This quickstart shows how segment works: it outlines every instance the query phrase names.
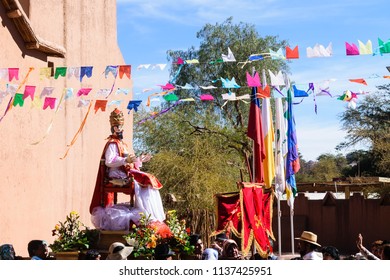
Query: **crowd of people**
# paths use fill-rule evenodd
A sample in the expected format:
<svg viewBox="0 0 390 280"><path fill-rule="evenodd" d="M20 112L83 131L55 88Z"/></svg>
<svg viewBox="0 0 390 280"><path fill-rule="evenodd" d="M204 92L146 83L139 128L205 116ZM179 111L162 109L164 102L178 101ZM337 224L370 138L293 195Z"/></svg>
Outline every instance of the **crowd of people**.
<svg viewBox="0 0 390 280"><path fill-rule="evenodd" d="M358 252L353 255L341 255L338 249L333 246L321 246L317 241L317 235L309 231L303 231L301 235L296 238L300 257L293 257L291 260L390 260L390 242L383 240L377 240L371 243L370 250L363 246L363 236L359 234L356 241ZM214 241L209 248L204 248L201 234L194 234L190 236L190 242L194 247L193 254L182 256L182 259L201 260L264 260L276 260L280 258L270 254L267 258L262 258L257 252L250 257L243 256L240 251L237 242L233 239L227 237L225 233L221 233L216 236ZM55 255L51 254L48 244L43 240L31 240L27 245L29 257L22 257L17 255L12 244L4 244L0 246L0 260L55 260ZM96 249L91 249L85 252L80 259L87 260L123 260L130 259L130 256L133 251L133 247L127 246L120 242L114 242L109 246L108 251L104 253ZM156 246L153 259L158 260L168 260L177 259L174 252L165 242Z"/></svg>

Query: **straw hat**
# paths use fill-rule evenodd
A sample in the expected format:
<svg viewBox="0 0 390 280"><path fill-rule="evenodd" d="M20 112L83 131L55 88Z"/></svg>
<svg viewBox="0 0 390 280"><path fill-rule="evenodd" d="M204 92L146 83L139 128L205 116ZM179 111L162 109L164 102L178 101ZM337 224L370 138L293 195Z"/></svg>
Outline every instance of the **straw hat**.
<svg viewBox="0 0 390 280"><path fill-rule="evenodd" d="M133 249L133 247L125 246L123 243L119 242L115 242L111 244L109 248L109 253L106 259L109 260L126 260L128 256L132 253Z"/></svg>
<svg viewBox="0 0 390 280"><path fill-rule="evenodd" d="M321 245L317 243L317 235L309 231L303 231L300 237L294 238L297 240L299 240L307 242L315 245L319 247L321 247Z"/></svg>

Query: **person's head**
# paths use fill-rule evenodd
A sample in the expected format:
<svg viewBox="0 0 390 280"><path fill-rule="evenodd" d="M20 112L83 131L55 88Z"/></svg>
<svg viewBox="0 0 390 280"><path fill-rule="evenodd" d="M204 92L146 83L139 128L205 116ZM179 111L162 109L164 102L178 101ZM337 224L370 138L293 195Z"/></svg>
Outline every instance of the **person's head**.
<svg viewBox="0 0 390 280"><path fill-rule="evenodd" d="M9 244L5 244L0 246L0 260L15 260L15 253L13 245Z"/></svg>
<svg viewBox="0 0 390 280"><path fill-rule="evenodd" d="M323 247L321 251L322 251L324 261L325 260L340 260L340 257L339 252L336 247L330 246L325 246L327 247Z"/></svg>
<svg viewBox="0 0 390 280"><path fill-rule="evenodd" d="M189 239L190 245L194 246L194 254L201 255L203 253L204 247L203 242L201 238L201 235L197 234L194 234L189 237Z"/></svg>
<svg viewBox="0 0 390 280"><path fill-rule="evenodd" d="M226 257L231 258L235 258L239 256L239 252L237 243L232 239L227 239L224 241L223 248L223 256Z"/></svg>
<svg viewBox="0 0 390 280"><path fill-rule="evenodd" d="M303 231L300 237L294 238L297 240L299 240L298 245L298 249L300 253L301 257L302 257L308 253L314 251L320 247L321 247L321 245L317 243L317 235L309 231Z"/></svg>
<svg viewBox="0 0 390 280"><path fill-rule="evenodd" d="M110 116L110 120L111 130L112 135L113 135L119 139L123 139L123 131L124 119L123 112L116 108L111 112Z"/></svg>
<svg viewBox="0 0 390 280"><path fill-rule="evenodd" d="M370 250L372 253L373 254L379 258L380 258L381 254L381 252L382 248L381 248L383 244L383 240L378 240L374 241L371 245L371 250Z"/></svg>
<svg viewBox="0 0 390 280"><path fill-rule="evenodd" d="M386 244L382 246L381 255L381 257L379 257L383 260L390 260L390 244Z"/></svg>
<svg viewBox="0 0 390 280"><path fill-rule="evenodd" d="M216 239L215 240L217 244L221 247L223 246L224 241L228 239L225 233L220 233L216 235Z"/></svg>
<svg viewBox="0 0 390 280"><path fill-rule="evenodd" d="M100 255L99 251L95 250L96 249L92 249L87 251L85 256L85 260L99 260L101 259L101 255Z"/></svg>
<svg viewBox="0 0 390 280"><path fill-rule="evenodd" d="M34 256L38 257L42 259L46 259L48 256L49 252L47 243L43 240L31 240L28 244L28 252L30 257L34 257Z"/></svg>
<svg viewBox="0 0 390 280"><path fill-rule="evenodd" d="M109 248L108 253L106 260L126 260L128 256L132 253L133 249L133 247L125 246L123 243L119 242L115 242L111 244Z"/></svg>
<svg viewBox="0 0 390 280"><path fill-rule="evenodd" d="M172 259L175 254L170 248L168 244L164 243L160 243L155 247L155 251L154 258L157 260L172 260Z"/></svg>

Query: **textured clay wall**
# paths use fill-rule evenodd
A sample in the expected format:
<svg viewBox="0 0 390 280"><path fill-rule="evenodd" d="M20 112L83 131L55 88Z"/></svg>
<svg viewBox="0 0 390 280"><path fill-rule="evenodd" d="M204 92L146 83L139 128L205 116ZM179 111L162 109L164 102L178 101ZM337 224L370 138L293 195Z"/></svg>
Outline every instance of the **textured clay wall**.
<svg viewBox="0 0 390 280"><path fill-rule="evenodd" d="M0 123L1 136L0 141L0 219L1 223L0 244L13 243L18 255L27 256L27 243L33 239L44 239L52 243L51 231L59 220L63 221L66 215L73 210L78 211L83 222L91 227L89 205L94 187L100 157L106 138L110 133L109 114L115 107L107 107L106 112L94 112L93 105L83 130L76 140L65 159L61 159L79 128L89 107L78 107L79 99L92 100L105 98L96 96L97 90L111 88L114 80L112 75L106 79L103 73L107 65L126 65L117 43L116 32L116 0L66 0L62 1L48 0L33 0L29 6L29 16L33 29L40 38L66 48L66 58L49 57L39 51L26 49L23 41L13 22L6 15L4 8L0 3L2 49L0 53L0 68L16 67L20 68L19 81L6 81L0 78L0 90L4 91L8 83L19 84L26 77L29 67L34 67L25 85L36 85L35 95L39 96L44 87L55 87L52 96L57 98L57 104L65 88L74 88L73 98L63 100L57 113L51 109L32 108L32 100L27 97L23 107L17 106L10 110ZM76 77L41 79L39 74L40 68L49 66L56 67L64 66L68 67L93 66L93 74L91 78L84 77L81 83ZM126 114L125 137L130 144L132 128L131 115ZM131 88L131 82L127 79L116 79L115 88ZM93 88L88 96L78 97L76 93L81 88ZM10 97L6 96L0 104L0 118L4 113ZM124 100L119 108L126 112L127 101L131 99L130 93ZM107 100L119 99L113 93ZM31 144L42 139L38 145ZM18 92L23 93L24 85ZM51 130L46 133L52 122Z"/></svg>

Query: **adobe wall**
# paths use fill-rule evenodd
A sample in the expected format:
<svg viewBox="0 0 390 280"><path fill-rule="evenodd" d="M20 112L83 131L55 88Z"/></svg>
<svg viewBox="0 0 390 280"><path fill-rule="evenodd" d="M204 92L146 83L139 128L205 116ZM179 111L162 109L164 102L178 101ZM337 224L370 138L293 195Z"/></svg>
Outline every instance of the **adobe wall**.
<svg viewBox="0 0 390 280"><path fill-rule="evenodd" d="M16 106L10 110L0 123L1 136L0 163L0 219L1 223L0 244L9 243L14 245L17 255L28 256L27 243L33 239L45 239L50 243L54 240L50 233L59 220L63 221L68 213L73 210L80 212L82 221L91 227L89 205L95 183L100 156L107 137L110 133L109 114L115 107L108 107L106 112L94 112L93 105L82 132L78 137L65 159L61 159L79 128L87 112L87 107L78 108L79 98L91 100L104 99L96 96L97 89L111 88L114 80L111 75L106 79L103 73L107 65L126 65L117 43L116 30L116 0L110 0L63 0L30 1L29 16L32 26L39 37L62 46L66 49L65 58L47 57L44 53L34 50L27 50L22 38L0 3L2 49L0 53L0 68L16 67L20 68L19 81L12 80L11 84L19 84L25 77L30 66L34 68L25 85L36 85L35 96L39 95L44 87L55 87L52 97L60 99L64 88L74 88L74 97L63 101L57 113L51 109L33 108L31 99L27 98L23 107ZM62 66L72 67L93 66L93 75L90 79L85 76L81 83L77 78L40 79L39 69L50 65L55 68ZM124 100L119 108L125 112L125 139L130 144L132 132L132 114L127 114L126 106L132 95L119 97ZM131 88L131 80L117 78L114 90L119 87ZM76 92L83 87L93 88L89 96L77 97ZM3 115L10 97L8 95L0 104L0 117ZM36 145L31 144L43 138L53 120L53 126L45 139ZM0 80L0 89L5 91L7 81ZM108 100L118 99L114 92ZM23 93L24 85L19 92Z"/></svg>
<svg viewBox="0 0 390 280"><path fill-rule="evenodd" d="M322 200L311 200L306 197L304 193L299 193L294 202L294 237L299 237L303 230L311 231L318 235L318 243L324 246L335 246L342 254L354 254L358 252L356 245L356 238L360 232L363 236L364 245L369 249L371 243L376 240L390 239L390 225L389 221L390 213L390 205L387 200L377 199L365 199L360 193L354 193L350 199L335 199L329 192ZM282 252L291 252L290 209L285 200L281 202L281 220ZM276 239L278 240L277 210L275 202L274 210L273 225L273 231ZM275 242L274 251L278 252L278 242ZM299 253L296 247L297 243L295 240L295 253Z"/></svg>

